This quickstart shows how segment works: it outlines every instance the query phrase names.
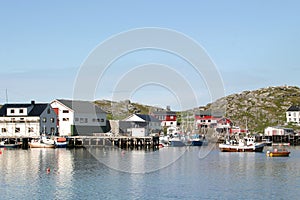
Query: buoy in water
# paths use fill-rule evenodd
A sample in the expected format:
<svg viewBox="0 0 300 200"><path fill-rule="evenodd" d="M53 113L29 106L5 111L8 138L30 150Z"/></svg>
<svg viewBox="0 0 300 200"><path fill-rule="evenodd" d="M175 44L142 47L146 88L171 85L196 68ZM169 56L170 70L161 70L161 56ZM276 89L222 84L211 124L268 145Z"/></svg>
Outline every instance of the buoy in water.
<svg viewBox="0 0 300 200"><path fill-rule="evenodd" d="M49 167L46 169L47 174L48 173L50 173L50 171L51 171Z"/></svg>

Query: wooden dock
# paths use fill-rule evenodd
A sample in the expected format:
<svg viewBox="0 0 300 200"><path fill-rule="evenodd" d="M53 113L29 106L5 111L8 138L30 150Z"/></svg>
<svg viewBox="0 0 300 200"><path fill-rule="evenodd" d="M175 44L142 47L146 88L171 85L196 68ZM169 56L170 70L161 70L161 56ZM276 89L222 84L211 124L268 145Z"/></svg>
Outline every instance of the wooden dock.
<svg viewBox="0 0 300 200"><path fill-rule="evenodd" d="M121 136L72 136L68 137L68 148L90 147L118 147L124 149L151 149L155 150L159 149L159 137L153 137L149 136L143 137Z"/></svg>
<svg viewBox="0 0 300 200"><path fill-rule="evenodd" d="M138 137L126 136L68 136L67 138L68 144L67 148L71 148L94 147L118 147L124 149L139 149L158 150L159 148L159 137L155 136ZM22 149L28 149L28 144L32 139L36 139L39 137L26 137L6 136L0 136L0 140L13 140L23 144L21 145Z"/></svg>

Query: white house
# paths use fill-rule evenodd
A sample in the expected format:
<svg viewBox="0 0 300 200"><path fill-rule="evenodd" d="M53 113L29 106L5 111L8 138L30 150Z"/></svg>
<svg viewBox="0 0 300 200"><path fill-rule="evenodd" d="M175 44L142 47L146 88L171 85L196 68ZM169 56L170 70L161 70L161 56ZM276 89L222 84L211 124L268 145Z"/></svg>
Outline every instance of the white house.
<svg viewBox="0 0 300 200"><path fill-rule="evenodd" d="M66 100L62 99L58 99L51 102L51 106L57 114L58 118L58 131L60 136L83 135L92 135L98 133L103 133L108 131L106 120L106 112L99 107L93 103L88 101Z"/></svg>
<svg viewBox="0 0 300 200"><path fill-rule="evenodd" d="M51 134L56 134L57 132L56 126L57 120L56 114L49 104L36 104L35 101L31 101L31 103L27 104L4 104L0 110L0 136L35 137L39 136L42 134L50 135Z"/></svg>
<svg viewBox="0 0 300 200"><path fill-rule="evenodd" d="M291 122L296 124L299 125L300 125L300 106L292 106L286 111L286 115L287 123L291 123Z"/></svg>
<svg viewBox="0 0 300 200"><path fill-rule="evenodd" d="M264 135L267 136L280 136L289 135L294 133L293 129L287 128L276 126L274 127L267 127L264 132Z"/></svg>
<svg viewBox="0 0 300 200"><path fill-rule="evenodd" d="M131 133L132 136L147 136L151 134L158 134L161 130L161 121L158 119L150 115L140 114L132 114L132 115L128 117L125 119L123 120L130 123L130 128L127 129L128 132Z"/></svg>

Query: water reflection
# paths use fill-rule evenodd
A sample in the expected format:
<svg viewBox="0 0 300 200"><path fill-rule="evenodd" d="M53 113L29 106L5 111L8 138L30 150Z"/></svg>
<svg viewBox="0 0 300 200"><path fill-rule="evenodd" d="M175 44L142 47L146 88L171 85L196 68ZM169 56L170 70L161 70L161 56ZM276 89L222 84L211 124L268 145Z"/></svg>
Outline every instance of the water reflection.
<svg viewBox="0 0 300 200"><path fill-rule="evenodd" d="M292 149L290 158L269 158L263 153L229 153L221 152L217 149L212 150L205 158L199 157L200 148L165 148L155 152L135 151L124 151L120 149L108 148L75 149L71 150L61 149L38 149L2 151L0 155L0 187L1 199L11 198L32 199L140 199L239 199L251 198L264 199L272 198L297 199L300 194L298 187L300 179L300 171L298 167L300 163L300 148ZM46 168L50 168L50 172L47 172Z"/></svg>

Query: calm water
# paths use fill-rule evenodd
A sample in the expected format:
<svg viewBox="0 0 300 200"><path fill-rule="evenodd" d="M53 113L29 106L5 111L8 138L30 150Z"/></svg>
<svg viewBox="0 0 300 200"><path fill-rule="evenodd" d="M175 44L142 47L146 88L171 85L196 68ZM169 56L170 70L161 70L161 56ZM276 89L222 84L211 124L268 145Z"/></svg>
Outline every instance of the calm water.
<svg viewBox="0 0 300 200"><path fill-rule="evenodd" d="M119 149L106 149L102 148L69 150L61 149L1 150L0 159L0 199L269 199L298 199L300 194L299 186L300 180L300 147L290 147L291 156L287 158L267 158L264 153L224 153L214 149L203 153L197 146L188 148L165 148L155 152L133 151L123 151ZM50 168L50 173L45 169Z"/></svg>

